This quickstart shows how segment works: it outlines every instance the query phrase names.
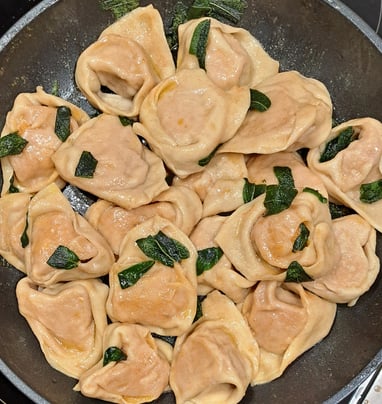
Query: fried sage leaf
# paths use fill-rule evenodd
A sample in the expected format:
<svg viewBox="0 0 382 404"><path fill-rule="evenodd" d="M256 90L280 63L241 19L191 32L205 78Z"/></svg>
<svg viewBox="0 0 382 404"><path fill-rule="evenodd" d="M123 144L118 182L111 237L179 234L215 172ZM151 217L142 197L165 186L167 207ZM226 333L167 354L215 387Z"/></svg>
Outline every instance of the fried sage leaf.
<svg viewBox="0 0 382 404"><path fill-rule="evenodd" d="M69 136L70 134L70 126L71 112L70 108L69 108L65 106L62 106L58 107L56 112L55 129L55 133L59 139L64 143Z"/></svg>
<svg viewBox="0 0 382 404"><path fill-rule="evenodd" d="M127 359L127 355L119 348L115 346L111 346L105 350L103 358L103 366L106 366L108 363L113 362L119 362Z"/></svg>
<svg viewBox="0 0 382 404"><path fill-rule="evenodd" d="M270 108L271 104L271 100L263 93L259 91L254 89L250 89L250 105L249 109L251 110L255 110L260 112L264 112L268 110Z"/></svg>
<svg viewBox="0 0 382 404"><path fill-rule="evenodd" d="M320 157L319 162L322 163L328 161L332 159L341 151L347 148L351 142L357 139L357 137L352 127L348 127L340 132L338 136L334 138L327 143L323 152Z"/></svg>
<svg viewBox="0 0 382 404"><path fill-rule="evenodd" d="M360 187L360 198L361 202L370 204L378 201L382 199L382 179L380 179L373 182L369 183L362 184Z"/></svg>
<svg viewBox="0 0 382 404"><path fill-rule="evenodd" d="M258 196L266 192L266 185L264 184L258 184L250 183L248 179L244 178L245 182L243 189L243 193L242 194L244 203L248 203L254 199Z"/></svg>
<svg viewBox="0 0 382 404"><path fill-rule="evenodd" d="M201 69L205 69L205 62L207 45L209 32L210 31L211 21L210 19L206 19L201 21L196 27L193 34L190 45L189 49L189 53L196 56L198 60L199 66Z"/></svg>
<svg viewBox="0 0 382 404"><path fill-rule="evenodd" d="M312 188L308 187L304 187L303 190L303 192L306 192L311 193L317 197L321 203L326 203L328 202L327 198L323 196L320 192Z"/></svg>
<svg viewBox="0 0 382 404"><path fill-rule="evenodd" d="M88 178L93 178L96 167L98 163L98 160L94 158L94 156L88 151L83 151L75 171L75 176L77 177Z"/></svg>
<svg viewBox="0 0 382 404"><path fill-rule="evenodd" d="M285 282L295 282L299 283L303 282L312 281L313 279L307 274L302 266L296 261L292 261L294 262L291 262L287 269L286 275Z"/></svg>
<svg viewBox="0 0 382 404"><path fill-rule="evenodd" d="M198 276L202 274L203 272L208 270L212 268L220 259L222 257L223 253L222 249L219 247L210 247L200 250L198 250L198 255L196 265L196 271Z"/></svg>
<svg viewBox="0 0 382 404"><path fill-rule="evenodd" d="M59 245L47 261L48 265L54 268L59 269L69 270L77 267L80 261L79 257L71 250L63 245Z"/></svg>
<svg viewBox="0 0 382 404"><path fill-rule="evenodd" d="M24 149L28 142L16 132L15 132L4 136L0 138L0 158L2 158L11 155L17 155L21 153Z"/></svg>
<svg viewBox="0 0 382 404"><path fill-rule="evenodd" d="M299 234L295 240L293 246L292 250L293 252L302 251L306 246L307 245L310 233L309 229L307 227L303 222L299 226L300 233Z"/></svg>
<svg viewBox="0 0 382 404"><path fill-rule="evenodd" d="M149 260L131 266L125 269L118 273L118 277L121 288L124 289L134 285L156 262L153 260Z"/></svg>

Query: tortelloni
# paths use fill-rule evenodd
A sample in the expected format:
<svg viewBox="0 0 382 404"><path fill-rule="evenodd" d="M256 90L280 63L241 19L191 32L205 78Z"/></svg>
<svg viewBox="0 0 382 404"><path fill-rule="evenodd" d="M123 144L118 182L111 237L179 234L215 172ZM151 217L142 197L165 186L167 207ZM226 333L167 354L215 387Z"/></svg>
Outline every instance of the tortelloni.
<svg viewBox="0 0 382 404"><path fill-rule="evenodd" d="M300 276L307 274L311 278L315 278L329 272L338 259L338 249L332 228L331 219L327 203L320 201L318 197L310 192L299 191L290 206L277 214L266 214L267 210L264 205L266 196L263 194L239 208L226 220L217 234L215 240L238 271L251 281L266 280L277 280L282 281L292 276L301 280Z"/></svg>
<svg viewBox="0 0 382 404"><path fill-rule="evenodd" d="M278 73L279 62L273 59L267 54L258 40L251 35L249 31L224 24L213 18L201 18L188 21L188 22L179 26L179 48L177 56L177 68L199 68L198 58L189 52L190 46L196 27L203 21L210 20L210 25L206 50L205 63L205 67L207 74L215 84L224 89L227 89L233 86L243 86L254 87L263 80Z"/></svg>
<svg viewBox="0 0 382 404"><path fill-rule="evenodd" d="M252 384L260 384L269 382L280 376L291 362L304 352L320 341L329 333L336 315L336 304L327 301L305 290L301 284L293 283L283 283L276 281L261 281L247 297L242 308L242 312L247 321L260 348L259 370L252 380Z"/></svg>
<svg viewBox="0 0 382 404"><path fill-rule="evenodd" d="M151 202L153 198L169 187L165 181L166 173L162 160L143 145L133 131L131 125L124 126L118 117L106 114L102 114L92 119L76 131L72 135L55 153L52 158L60 175L72 184L101 198L107 200L127 209L131 209Z"/></svg>
<svg viewBox="0 0 382 404"><path fill-rule="evenodd" d="M25 269L27 274L34 283L44 286L48 286L58 282L100 277L107 274L114 262L114 255L106 240L80 215L73 210L69 202L55 184L51 184L35 195L30 202L28 211L26 236L28 241L25 250Z"/></svg>
<svg viewBox="0 0 382 404"><path fill-rule="evenodd" d="M203 296L215 289L219 290L236 303L242 302L249 292L251 286L255 283L248 280L234 269L231 262L227 258L219 249L214 241L215 237L227 217L217 215L204 218L199 222L189 237L199 252L208 258L204 260L200 270L197 266L198 279L198 294Z"/></svg>
<svg viewBox="0 0 382 404"><path fill-rule="evenodd" d="M200 219L202 214L202 205L196 193L192 190L180 185L178 186L172 186L163 192L154 199L153 203L133 209L127 210L115 205L110 202L104 200L100 200L91 205L86 213L86 217L89 221L106 239L112 248L115 255L119 255L120 245L127 232L136 225L156 215L165 218L173 223L181 230L188 235Z"/></svg>
<svg viewBox="0 0 382 404"><path fill-rule="evenodd" d="M197 303L196 287L197 287L195 266L197 253L192 243L186 235L168 220L158 216L154 216L137 225L127 233L121 244L119 257L109 274L110 293L107 302L107 312L112 321L135 323L143 325L159 335L174 336L180 335L190 327L195 316Z"/></svg>
<svg viewBox="0 0 382 404"><path fill-rule="evenodd" d="M333 228L340 253L339 260L330 272L318 278L311 282L307 282L303 284L305 288L329 301L337 303L346 303L350 306L353 306L361 295L368 291L378 275L380 267L379 259L375 252L376 246L376 231L367 221L357 214L353 214L333 220Z"/></svg>
<svg viewBox="0 0 382 404"><path fill-rule="evenodd" d="M309 151L307 158L308 166L321 177L327 188L330 196L335 200L353 209L367 220L376 230L382 231L382 141L382 122L372 118L358 118L343 123L333 128L329 136L321 142L319 146Z"/></svg>
<svg viewBox="0 0 382 404"><path fill-rule="evenodd" d="M103 348L104 356L97 364L82 375L74 389L81 392L85 396L111 402L123 404L134 404L151 402L160 396L167 389L170 369L170 365L165 355L147 328L137 324L119 323L112 323L106 329L103 339Z"/></svg>
<svg viewBox="0 0 382 404"><path fill-rule="evenodd" d="M330 132L332 124L332 102L327 89L324 84L315 79L306 77L295 71L288 71L279 73L264 80L256 86L256 90L266 95L271 101L271 106L264 113L255 109L248 112L245 120L233 138L223 145L217 152L234 152L248 154L254 153L267 154L283 151L294 151L304 148L316 147L324 141Z"/></svg>
<svg viewBox="0 0 382 404"><path fill-rule="evenodd" d="M31 195L26 193L15 193L13 194L8 194L0 198L0 227L2 231L0 233L0 255L12 265L20 271L25 272L24 250L23 245L25 241L23 235L25 231L27 218L27 213Z"/></svg>
<svg viewBox="0 0 382 404"><path fill-rule="evenodd" d="M28 277L24 277L18 283L16 289L19 311L25 318L39 342L46 359L51 366L70 377L77 378L88 369L98 362L102 355L102 338L107 325L107 320L105 304L108 293L108 287L98 279L81 280L64 283L57 283L46 288L42 288L32 282Z"/></svg>
<svg viewBox="0 0 382 404"><path fill-rule="evenodd" d="M216 86L208 77L204 69L179 69L176 74L164 80L154 87L143 102L140 114L140 123L134 123L134 131L146 139L154 152L163 159L167 166L178 176L183 178L193 173L202 171L218 147L232 137L242 123L248 110L250 101L250 93L248 87L242 87L234 86L228 90L224 90Z"/></svg>
<svg viewBox="0 0 382 404"><path fill-rule="evenodd" d="M38 86L35 93L21 93L16 98L12 109L7 115L6 121L1 133L2 137L12 134L16 143L25 143L23 148L1 158L1 165L3 176L2 195L16 191L30 193L37 192L50 183L55 182L61 187L65 184L59 175L51 159L52 155L70 134L89 119L88 115L81 109L57 96L46 93L42 87Z"/></svg>
<svg viewBox="0 0 382 404"><path fill-rule="evenodd" d="M239 402L243 397L249 384L254 380L258 371L259 361L259 351L258 346L246 322L240 312L231 300L219 292L215 291L210 293L202 303L202 317L184 334L176 340L170 375L170 385L176 397L176 402L180 404L185 403L222 403L233 404Z"/></svg>
<svg viewBox="0 0 382 404"><path fill-rule="evenodd" d="M138 116L142 102L150 90L161 80L175 73L175 68L171 53L166 42L162 20L159 12L151 5L146 7L140 7L123 17L103 31L98 40L89 46L78 58L75 74L76 83L92 105L104 112L111 114L132 117Z"/></svg>
<svg viewBox="0 0 382 404"><path fill-rule="evenodd" d="M242 154L230 153L215 155L204 169L203 171L192 174L183 179L176 177L174 179L174 183L186 186L194 190L199 196L203 203L203 217L211 216L225 212L231 212L243 204L243 193L244 179L248 177L247 169L244 156Z"/></svg>

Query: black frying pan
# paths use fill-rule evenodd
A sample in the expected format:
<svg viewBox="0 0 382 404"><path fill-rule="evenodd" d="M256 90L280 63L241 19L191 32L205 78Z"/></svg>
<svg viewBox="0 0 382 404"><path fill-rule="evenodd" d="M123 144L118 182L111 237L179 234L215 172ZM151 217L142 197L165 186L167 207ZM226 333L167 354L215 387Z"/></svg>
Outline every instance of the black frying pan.
<svg viewBox="0 0 382 404"><path fill-rule="evenodd" d="M332 0L248 0L248 10L240 23L257 37L272 56L280 61L282 70L296 69L303 74L323 81L331 92L337 120L344 120L369 115L382 121L382 41L361 21L340 2ZM58 80L62 96L92 112L73 84L73 73L76 59L83 49L96 39L102 29L114 20L110 13L101 10L97 0L46 0L41 3L0 40L0 126L4 124L4 118L18 92L33 91L37 85L42 85L49 91ZM370 291L360 299L355 307L340 306L332 331L328 337L292 363L280 378L271 383L249 389L242 403L318 403L327 400L329 404L338 402L355 389L382 360L382 284L380 275ZM18 313L14 286L22 274L12 268L0 268L0 309L1 317L0 340L1 368L4 374L35 402L70 403L96 403L71 390L76 381L53 370L46 362L32 333L24 320ZM165 24L169 22L174 1L165 0L152 2L163 13ZM159 398L158 403L175 403L173 396L169 393ZM377 252L382 256L381 237L379 233Z"/></svg>

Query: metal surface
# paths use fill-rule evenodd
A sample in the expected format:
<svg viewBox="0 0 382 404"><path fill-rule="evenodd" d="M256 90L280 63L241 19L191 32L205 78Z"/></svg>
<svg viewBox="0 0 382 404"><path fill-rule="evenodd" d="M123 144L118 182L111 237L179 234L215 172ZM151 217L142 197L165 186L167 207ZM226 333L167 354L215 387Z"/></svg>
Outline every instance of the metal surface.
<svg viewBox="0 0 382 404"><path fill-rule="evenodd" d="M341 3L330 0L252 0L241 23L257 37L272 56L280 61L282 70L296 69L305 75L319 79L326 84L332 96L336 119L343 120L369 115L382 121L382 41L369 27ZM83 49L96 39L101 30L114 20L110 14L101 10L95 0L50 0L42 2L13 27L0 41L0 86L1 90L0 125L3 125L5 115L17 94L23 91L33 91L37 85L43 85L48 92L55 81L59 82L61 95L89 110L85 101L73 83L73 73L76 59ZM354 308L339 306L335 323L329 336L290 365L283 376L271 383L249 389L243 403L260 402L307 403L338 402L356 388L382 360L382 315L380 303L382 299L382 283L380 275L371 290L361 298ZM1 328L0 369L34 402L97 403L72 391L75 381L52 369L46 362L32 333L24 320L18 313L14 290L16 282L23 275L16 270L5 268L0 269L1 296L0 300ZM171 17L172 1L152 1L163 13L166 24ZM159 403L174 403L173 395L167 394L160 397ZM381 238L378 234L378 256L382 255Z"/></svg>

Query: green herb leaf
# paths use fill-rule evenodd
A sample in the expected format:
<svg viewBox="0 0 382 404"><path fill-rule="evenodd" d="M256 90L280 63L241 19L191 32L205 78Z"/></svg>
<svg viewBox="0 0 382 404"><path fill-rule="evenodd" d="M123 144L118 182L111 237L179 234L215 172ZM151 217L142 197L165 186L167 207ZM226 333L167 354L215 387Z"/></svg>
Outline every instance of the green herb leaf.
<svg viewBox="0 0 382 404"><path fill-rule="evenodd" d="M55 96L59 96L59 85L58 80L54 80L52 87L50 93L51 91L51 94Z"/></svg>
<svg viewBox="0 0 382 404"><path fill-rule="evenodd" d="M296 196L298 192L296 188L294 188L294 181L290 167L275 166L273 169L276 177L279 183L278 185L271 184L266 187L266 194L264 202L264 205L266 209L265 216L267 216L279 213L284 210L289 208L292 202Z"/></svg>
<svg viewBox="0 0 382 404"><path fill-rule="evenodd" d="M125 126L133 125L133 124L135 121L127 117L123 116L119 116L119 119L122 125Z"/></svg>
<svg viewBox="0 0 382 404"><path fill-rule="evenodd" d="M189 53L196 56L198 60L199 66L200 68L205 69L205 61L207 45L209 32L211 23L211 19L207 19L200 22L196 27L193 34L190 45L189 49Z"/></svg>
<svg viewBox="0 0 382 404"><path fill-rule="evenodd" d="M155 263L155 261L151 260L149 261L145 261L131 266L125 269L118 273L118 277L121 288L124 289L134 285Z"/></svg>
<svg viewBox="0 0 382 404"><path fill-rule="evenodd" d="M120 18L121 17L139 6L139 0L99 0L102 9L106 11L111 11L116 19Z"/></svg>
<svg viewBox="0 0 382 404"><path fill-rule="evenodd" d="M59 245L54 252L50 257L47 262L48 265L54 268L58 269L62 269L69 270L78 267L80 260L78 256L71 250L63 245Z"/></svg>
<svg viewBox="0 0 382 404"><path fill-rule="evenodd" d="M218 20L223 22L228 21L236 25L240 20L247 5L246 1L242 0L195 0L191 6L188 12L188 19L192 19L199 18L205 16L210 16Z"/></svg>
<svg viewBox="0 0 382 404"><path fill-rule="evenodd" d="M369 183L362 184L360 187L360 200L361 202L370 204L378 201L382 199L382 179L380 179L373 182Z"/></svg>
<svg viewBox="0 0 382 404"><path fill-rule="evenodd" d="M173 16L171 23L166 33L166 38L171 51L176 51L178 47L178 26L186 22L188 18L187 17L188 7L181 1L177 1L172 12Z"/></svg>
<svg viewBox="0 0 382 404"><path fill-rule="evenodd" d="M94 156L88 151L83 151L75 171L75 176L78 177L89 178L93 178L96 167L98 163L98 160L94 158Z"/></svg>
<svg viewBox="0 0 382 404"><path fill-rule="evenodd" d="M331 216L331 217L333 220L347 215L353 214L356 212L354 210L346 206L333 203L334 202L329 202L329 209Z"/></svg>
<svg viewBox="0 0 382 404"><path fill-rule="evenodd" d="M328 161L332 159L341 151L347 148L349 144L358 138L354 131L352 127L348 127L340 132L338 136L334 138L327 143L323 152L320 157L319 162L322 163Z"/></svg>
<svg viewBox="0 0 382 404"><path fill-rule="evenodd" d="M148 237L135 240L138 246L146 256L160 262L164 265L171 267L173 267L175 262L179 262L183 259L189 258L189 252L187 248L182 244L178 241L167 236L160 230L156 236L149 235Z"/></svg>
<svg viewBox="0 0 382 404"><path fill-rule="evenodd" d="M255 110L260 112L264 112L268 110L270 108L271 104L271 100L263 93L259 91L254 89L250 89L250 104L249 109L251 110Z"/></svg>
<svg viewBox="0 0 382 404"><path fill-rule="evenodd" d="M20 192L18 188L15 186L14 185L14 175L12 175L12 177L10 179L10 185L8 191L10 193L18 193Z"/></svg>
<svg viewBox="0 0 382 404"><path fill-rule="evenodd" d="M326 203L328 202L327 198L323 196L320 192L312 188L308 187L304 187L303 190L303 192L307 192L312 194L316 196L319 200L322 203Z"/></svg>
<svg viewBox="0 0 382 404"><path fill-rule="evenodd" d="M294 262L291 262L287 269L285 282L295 282L299 283L303 282L312 281L313 279L307 274L303 268L297 261L292 261Z"/></svg>
<svg viewBox="0 0 382 404"><path fill-rule="evenodd" d="M25 147L28 142L28 141L23 138L16 132L15 132L4 136L0 138L0 158L2 158L11 155L17 155L21 153Z"/></svg>
<svg viewBox="0 0 382 404"><path fill-rule="evenodd" d="M127 359L127 355L119 348L115 346L110 346L112 347L107 348L105 352L104 351L103 362L103 366L106 366L108 363L113 362L119 362Z"/></svg>
<svg viewBox="0 0 382 404"><path fill-rule="evenodd" d="M172 346L174 347L176 340L177 337L175 336L165 336L152 332L151 334L153 338L156 338L162 340L166 342Z"/></svg>
<svg viewBox="0 0 382 404"><path fill-rule="evenodd" d="M198 250L198 255L196 265L196 271L198 276L202 274L203 272L208 270L212 268L220 259L222 257L223 253L222 249L219 247L210 247L200 250Z"/></svg>
<svg viewBox="0 0 382 404"><path fill-rule="evenodd" d="M295 240L293 246L292 250L293 252L302 251L306 246L307 245L310 233L309 229L308 229L304 223L301 223L299 226L300 233L299 234Z"/></svg>
<svg viewBox="0 0 382 404"><path fill-rule="evenodd" d="M244 178L245 182L243 189L243 193L242 194L244 203L247 203L251 201L260 195L266 192L266 185L264 184L258 184L250 183L248 179Z"/></svg>
<svg viewBox="0 0 382 404"><path fill-rule="evenodd" d="M71 112L70 108L69 108L65 106L61 106L57 108L55 124L55 133L59 139L64 143L70 134L70 126Z"/></svg>
<svg viewBox="0 0 382 404"><path fill-rule="evenodd" d="M22 234L20 238L20 242L22 247L25 248L29 243L29 239L27 234L28 226L28 212L26 215L25 226Z"/></svg>
<svg viewBox="0 0 382 404"><path fill-rule="evenodd" d="M209 155L202 159L198 161L198 165L203 167L207 165L211 160L213 158L217 151L220 146L220 143Z"/></svg>
<svg viewBox="0 0 382 404"><path fill-rule="evenodd" d="M196 313L194 318L193 323L195 322L203 316L202 305L203 300L207 297L203 295L198 295L197 298L197 302Z"/></svg>

